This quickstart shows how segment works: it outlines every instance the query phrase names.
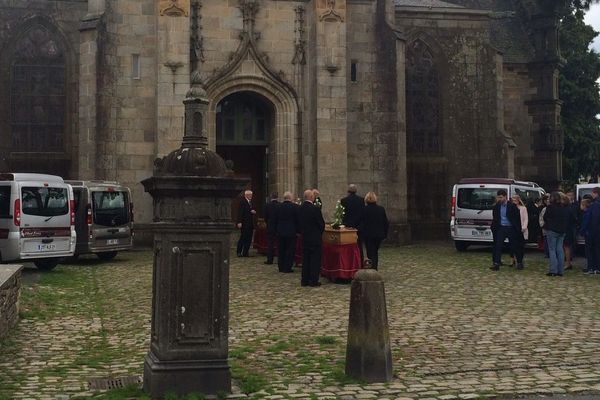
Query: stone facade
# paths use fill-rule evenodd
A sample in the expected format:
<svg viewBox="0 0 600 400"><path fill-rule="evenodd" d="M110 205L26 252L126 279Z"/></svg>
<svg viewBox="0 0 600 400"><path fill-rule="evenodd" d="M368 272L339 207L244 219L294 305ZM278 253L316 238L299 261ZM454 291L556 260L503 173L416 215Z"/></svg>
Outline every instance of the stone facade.
<svg viewBox="0 0 600 400"><path fill-rule="evenodd" d="M19 300L21 288L21 271L23 267L20 265L0 265L0 339L5 337L11 329L15 327L18 321L19 305Z"/></svg>
<svg viewBox="0 0 600 400"><path fill-rule="evenodd" d="M560 109L556 79L561 60L557 42L557 21L552 8L532 0L227 0L0 0L0 48L2 52L0 71L0 125L8 140L0 140L1 168L59 173L72 178L117 180L132 187L139 233L151 219L151 200L138 183L151 175L154 159L176 149L183 132L183 102L192 72L196 71L210 100L206 133L211 148L234 161L237 172L251 179L261 201L272 191L301 193L304 187L319 187L328 217L336 200L344 195L348 182L357 184L361 193L374 190L394 223L393 239L404 242L413 237L446 237L450 188L460 177L501 176L533 180L552 187L561 177L562 136L559 119ZM13 122L11 64L26 46L15 46L32 26L41 26L65 55L59 61L46 57L53 68L64 64L64 121L57 125L62 134L53 151L24 146ZM18 161L50 159L55 161L30 163Z"/></svg>

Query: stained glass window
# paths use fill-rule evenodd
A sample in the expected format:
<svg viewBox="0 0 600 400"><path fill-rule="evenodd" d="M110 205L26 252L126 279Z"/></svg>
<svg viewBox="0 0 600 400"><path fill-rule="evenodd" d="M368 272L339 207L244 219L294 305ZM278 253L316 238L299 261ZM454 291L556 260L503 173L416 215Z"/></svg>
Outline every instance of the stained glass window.
<svg viewBox="0 0 600 400"><path fill-rule="evenodd" d="M63 141L65 126L66 99L65 60L64 52L56 39L44 26L35 26L27 31L17 42L12 56L10 70L10 115L12 146L13 151L22 151L26 152L39 151L61 151L65 149Z"/></svg>
<svg viewBox="0 0 600 400"><path fill-rule="evenodd" d="M407 120L407 150L412 153L442 153L442 146L440 127L440 96L438 72L434 56L426 44L420 40L416 40L409 45L407 49L406 84Z"/></svg>

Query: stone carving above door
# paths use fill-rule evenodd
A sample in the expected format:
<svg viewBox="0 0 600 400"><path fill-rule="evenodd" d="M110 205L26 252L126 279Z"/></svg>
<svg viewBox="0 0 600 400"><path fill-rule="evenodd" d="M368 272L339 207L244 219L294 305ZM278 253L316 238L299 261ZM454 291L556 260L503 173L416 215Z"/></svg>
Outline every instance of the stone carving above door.
<svg viewBox="0 0 600 400"><path fill-rule="evenodd" d="M178 17L189 16L190 4L190 0L160 0L159 7L159 16L165 16Z"/></svg>
<svg viewBox="0 0 600 400"><path fill-rule="evenodd" d="M343 16L336 10L336 0L326 0L326 11L322 12L319 16L319 21L339 22L343 22L344 20Z"/></svg>

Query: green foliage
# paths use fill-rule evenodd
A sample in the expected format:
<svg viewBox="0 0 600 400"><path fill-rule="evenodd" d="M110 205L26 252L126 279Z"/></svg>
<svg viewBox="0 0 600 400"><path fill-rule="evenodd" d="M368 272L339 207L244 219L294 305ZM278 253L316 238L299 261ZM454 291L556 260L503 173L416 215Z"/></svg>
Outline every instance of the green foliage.
<svg viewBox="0 0 600 400"><path fill-rule="evenodd" d="M345 214L345 208L341 203L338 199L334 211L334 221L332 224L332 228L337 229L339 229L340 225L342 225L344 216Z"/></svg>
<svg viewBox="0 0 600 400"><path fill-rule="evenodd" d="M567 61L560 74L560 82L561 98L564 103L562 109L562 124L565 135L565 147L563 155L564 163L564 177L571 183L578 182L580 175L588 175L595 176L600 173L600 122L597 116L600 112L600 88L597 81L600 76L600 54L588 48L598 34L592 27L585 24L584 19L584 8L589 6L590 1L573 1L561 19L561 34L560 41L563 56Z"/></svg>
<svg viewBox="0 0 600 400"><path fill-rule="evenodd" d="M337 338L336 338L332 336L318 336L314 339L316 339L316 342L323 346L328 345L332 345L337 343Z"/></svg>

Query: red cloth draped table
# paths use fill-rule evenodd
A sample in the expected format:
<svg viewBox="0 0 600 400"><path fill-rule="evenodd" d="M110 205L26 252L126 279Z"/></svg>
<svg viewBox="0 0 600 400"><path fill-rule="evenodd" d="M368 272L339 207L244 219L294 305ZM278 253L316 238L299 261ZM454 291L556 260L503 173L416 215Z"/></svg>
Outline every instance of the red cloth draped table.
<svg viewBox="0 0 600 400"><path fill-rule="evenodd" d="M267 234L266 227L259 224L254 231L253 246L256 250L260 254L266 255L268 250ZM276 248L276 243L275 246Z"/></svg>
<svg viewBox="0 0 600 400"><path fill-rule="evenodd" d="M355 274L361 267L360 252L357 243L347 244L332 244L323 242L322 248L321 269L321 276L325 277L332 281L336 279L353 279Z"/></svg>

